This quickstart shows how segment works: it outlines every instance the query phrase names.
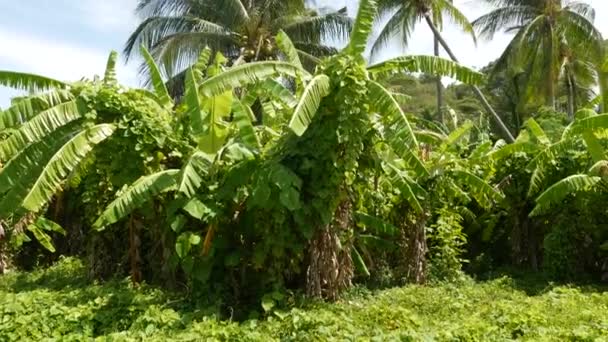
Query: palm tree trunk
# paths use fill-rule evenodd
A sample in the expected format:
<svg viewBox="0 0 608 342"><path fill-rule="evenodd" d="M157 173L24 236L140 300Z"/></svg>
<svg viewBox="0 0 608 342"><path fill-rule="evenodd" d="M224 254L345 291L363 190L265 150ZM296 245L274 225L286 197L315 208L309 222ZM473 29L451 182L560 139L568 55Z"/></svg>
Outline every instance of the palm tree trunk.
<svg viewBox="0 0 608 342"><path fill-rule="evenodd" d="M554 68L555 63L553 51L554 49L553 38L552 34L548 39L548 44L551 58L547 82L547 106L551 107L552 109L556 110L555 82L556 79L555 74L556 74ZM553 31L552 25L550 31L550 32L554 32Z"/></svg>
<svg viewBox="0 0 608 342"><path fill-rule="evenodd" d="M574 118L575 104L574 93L575 91L572 76L569 70L567 68L566 73L567 80L568 96L568 116L571 122Z"/></svg>
<svg viewBox="0 0 608 342"><path fill-rule="evenodd" d="M442 124L445 122L443 112L444 107L443 98L443 86L441 80L441 76L438 76L436 82L437 107L437 111L439 116L439 119ZM434 37L434 55L439 58L440 53L439 46L439 42L436 37L435 39Z"/></svg>
<svg viewBox="0 0 608 342"><path fill-rule="evenodd" d="M474 92L482 104L485 109L490 113L498 126L509 143L513 143L515 139L510 131L504 123L500 117L494 110L489 103L481 91L477 86L471 86ZM459 62L458 60L441 34L430 18L430 14L425 14L425 19L428 25L433 32L436 38L447 53L454 62Z"/></svg>

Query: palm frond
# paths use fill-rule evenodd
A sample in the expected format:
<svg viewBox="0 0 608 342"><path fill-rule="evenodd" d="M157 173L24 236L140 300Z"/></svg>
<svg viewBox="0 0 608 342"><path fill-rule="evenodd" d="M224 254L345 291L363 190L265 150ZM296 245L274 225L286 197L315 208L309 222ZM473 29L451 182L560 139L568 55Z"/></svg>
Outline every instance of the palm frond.
<svg viewBox="0 0 608 342"><path fill-rule="evenodd" d="M289 37L295 41L308 42L312 42L316 43L328 38L333 39L347 39L353 26L352 19L347 16L344 12L340 11L319 15L289 16L277 19L275 24L277 28L285 32Z"/></svg>
<svg viewBox="0 0 608 342"><path fill-rule="evenodd" d="M322 99L330 93L330 79L325 75L321 74L314 77L306 86L297 106L296 107L289 123L290 128L296 135L301 136L306 130L312 121L318 109Z"/></svg>
<svg viewBox="0 0 608 342"><path fill-rule="evenodd" d="M147 17L134 31L128 39L124 48L123 53L127 61L133 56L134 50L143 45L148 49L152 49L163 39L172 34L194 32L225 33L228 31L225 27L190 15L155 16Z"/></svg>
<svg viewBox="0 0 608 342"><path fill-rule="evenodd" d="M478 29L480 37L487 39L492 39L497 32L501 30L506 30L515 26L523 26L527 24L540 13L533 6L525 5L512 5L498 8L482 16L474 21L472 25Z"/></svg>
<svg viewBox="0 0 608 342"><path fill-rule="evenodd" d="M181 171L172 169L159 172L155 174L142 177L134 183L123 193L110 204L93 225L98 230L102 230L106 227L117 222L131 213L145 203L153 199L155 195L175 190L177 186L176 181L176 177Z"/></svg>
<svg viewBox="0 0 608 342"><path fill-rule="evenodd" d="M453 23L457 25L462 31L470 35L476 45L477 41L474 28L472 24L468 19L457 7L452 4L453 1L441 0L436 3L440 4L438 9L449 17Z"/></svg>

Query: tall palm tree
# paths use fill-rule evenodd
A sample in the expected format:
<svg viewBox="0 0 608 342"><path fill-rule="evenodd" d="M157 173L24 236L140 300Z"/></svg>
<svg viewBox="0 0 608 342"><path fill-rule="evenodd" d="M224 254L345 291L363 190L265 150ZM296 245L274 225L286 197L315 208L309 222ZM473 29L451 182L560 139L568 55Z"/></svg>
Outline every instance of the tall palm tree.
<svg viewBox="0 0 608 342"><path fill-rule="evenodd" d="M194 63L202 50L207 46L222 53L232 62L243 62L278 59L281 55L274 37L281 30L287 34L297 48L301 58L309 62L316 62L316 57L333 53L336 50L323 44L323 39L329 37L341 39L347 38L352 25L345 9L320 13L307 8L304 0L208 0L204 1L190 0L139 0L136 11L144 20L135 30L126 42L124 50L127 60L142 45L149 49L164 72L166 77L170 78L181 72Z"/></svg>
<svg viewBox="0 0 608 342"><path fill-rule="evenodd" d="M474 21L473 25L478 28L481 36L491 39L499 30L517 33L508 46L500 60L499 67L507 66L526 75L526 83L529 88L542 86L545 104L554 108L556 104L556 86L560 77L560 70L564 70L563 65L567 60L563 50L571 50L588 51L590 58L598 60L600 52L601 34L593 25L595 11L590 5L577 1L555 0L483 0L498 8Z"/></svg>
<svg viewBox="0 0 608 342"><path fill-rule="evenodd" d="M424 20L432 31L434 35L434 39L439 43L448 54L453 61L458 62L458 60L442 36L440 31L443 23L444 16L448 17L466 32L472 35L475 41L475 35L473 27L464 14L455 7L450 0L381 0L379 3L379 11L380 15L392 13L392 15L380 33L372 48L372 54L376 52L380 49L395 35L399 35L401 40L407 44L414 28L417 23ZM492 115L505 136L510 142L514 142L514 137L498 115L493 109L478 87L473 86L473 90L480 100L485 109ZM439 52L437 45L436 54ZM438 94L440 85L438 83Z"/></svg>

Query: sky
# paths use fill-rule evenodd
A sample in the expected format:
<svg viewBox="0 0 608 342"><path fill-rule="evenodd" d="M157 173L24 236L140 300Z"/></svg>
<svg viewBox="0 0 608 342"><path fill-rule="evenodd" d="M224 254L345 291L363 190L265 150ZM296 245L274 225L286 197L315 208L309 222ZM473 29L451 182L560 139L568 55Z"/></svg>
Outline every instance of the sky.
<svg viewBox="0 0 608 342"><path fill-rule="evenodd" d="M40 74L66 81L72 81L103 74L108 54L112 50L121 51L124 43L139 21L133 12L138 0L24 0L16 1L0 0L0 70L9 70ZM479 69L498 57L511 39L510 35L500 34L491 41L479 41L476 46L469 36L462 33L450 24L444 26L443 33L455 53L465 65ZM421 24L416 28L406 50L396 42L387 47L385 51L378 56L378 60L406 54L433 54L432 34L428 28ZM455 4L471 21L492 9L482 5L479 0L454 0ZM124 84L130 86L138 86L137 60L126 65L122 59L117 68L118 78ZM608 0L587 0L596 10L596 26L608 38L608 20L601 20L608 17ZM317 5L338 8L348 6L349 14L355 15L357 0L316 0ZM10 98L18 95L22 92L0 87L0 108L6 108L10 103Z"/></svg>

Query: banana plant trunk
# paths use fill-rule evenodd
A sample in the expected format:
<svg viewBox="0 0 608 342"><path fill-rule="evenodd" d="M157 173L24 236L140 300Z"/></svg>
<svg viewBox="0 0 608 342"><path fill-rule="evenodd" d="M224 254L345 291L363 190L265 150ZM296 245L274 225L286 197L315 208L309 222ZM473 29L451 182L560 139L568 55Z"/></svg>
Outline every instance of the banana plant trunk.
<svg viewBox="0 0 608 342"><path fill-rule="evenodd" d="M410 220L410 219L405 220L401 228L401 235L404 255L403 256L405 264L404 276L407 283L420 284L425 284L427 277L427 264L426 255L427 251L426 226L426 215L424 214Z"/></svg>
<svg viewBox="0 0 608 342"><path fill-rule="evenodd" d="M510 143L515 142L515 139L510 131L500 117L495 111L481 91L477 86L471 86L474 92L480 101L483 106L492 116L496 123L499 127L503 134L505 139ZM459 61L437 28L434 24L431 17L429 12L425 14L425 19L429 27L432 31L435 37L450 57L454 62L459 62Z"/></svg>
<svg viewBox="0 0 608 342"><path fill-rule="evenodd" d="M351 255L351 251L353 247L352 234L349 234L352 224L352 205L349 200L344 200L339 205L335 212L333 222L318 229L310 243L308 256L309 264L306 274L306 291L308 296L336 300L341 292L351 286L354 273L354 267Z"/></svg>
<svg viewBox="0 0 608 342"><path fill-rule="evenodd" d="M443 110L444 109L443 90L443 86L441 80L441 76L438 76L436 81L437 105L437 110L439 117L440 122L443 124L445 121ZM441 56L440 55L440 49L439 42L436 37L435 39L434 37L434 55L437 57Z"/></svg>

